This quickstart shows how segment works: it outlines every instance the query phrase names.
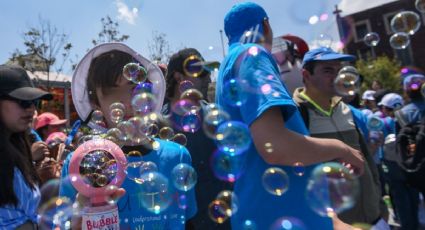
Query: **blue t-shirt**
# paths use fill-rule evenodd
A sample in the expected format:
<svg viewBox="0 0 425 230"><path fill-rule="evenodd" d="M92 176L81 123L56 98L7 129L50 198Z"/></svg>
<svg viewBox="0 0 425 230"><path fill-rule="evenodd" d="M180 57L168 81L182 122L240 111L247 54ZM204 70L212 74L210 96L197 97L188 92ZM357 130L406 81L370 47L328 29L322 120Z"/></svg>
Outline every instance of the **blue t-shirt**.
<svg viewBox="0 0 425 230"><path fill-rule="evenodd" d="M171 202L170 206L159 214L155 214L142 207L140 185L127 177L121 187L126 190L126 194L119 200L118 204L120 223L120 229L185 229L185 221L194 216L197 211L195 195L194 189L184 192L176 189L171 180L171 173L176 164L183 163L191 164L191 158L186 148L173 142L156 139L160 145L159 150L153 150L142 157L143 161L150 161L155 163L158 168L158 172L162 173L169 181L169 193L171 197ZM72 186L63 186L61 183L60 191L60 195L74 199L77 192ZM62 178L64 178L69 174L68 171L69 164L72 154L70 154L65 161L62 173Z"/></svg>
<svg viewBox="0 0 425 230"><path fill-rule="evenodd" d="M233 120L241 121L249 126L264 112L272 107L280 107L286 128L304 135L308 133L301 116L294 102L284 86L279 79L280 75L277 66L270 53L260 46L253 44L247 44L243 45L235 43L229 48L229 54L221 64L216 91L216 102L230 114ZM258 229L269 229L278 218L285 217L293 217L302 220L307 229L333 229L331 219L317 215L308 205L305 197L307 181L314 166L305 167L305 174L297 177L293 172L292 167L271 165L265 162L252 143L248 150L243 154L244 158L243 162L246 170L239 179L235 181L234 191L239 199L239 208L235 215L232 215L232 229L242 229L247 220L252 221ZM273 166L282 168L289 177L289 189L281 196L276 196L267 192L262 185L262 176L266 169ZM227 82L238 75L238 97L243 103L239 106L232 106L232 103L228 103L229 98L227 98L229 87L224 87Z"/></svg>
<svg viewBox="0 0 425 230"><path fill-rule="evenodd" d="M28 185L19 169L16 167L14 168L13 183L13 189L15 193L18 200L17 207L11 204L0 206L0 229L14 229L28 221L35 223L37 223L37 209L39 205L41 196L39 189L36 185L34 189L33 189Z"/></svg>

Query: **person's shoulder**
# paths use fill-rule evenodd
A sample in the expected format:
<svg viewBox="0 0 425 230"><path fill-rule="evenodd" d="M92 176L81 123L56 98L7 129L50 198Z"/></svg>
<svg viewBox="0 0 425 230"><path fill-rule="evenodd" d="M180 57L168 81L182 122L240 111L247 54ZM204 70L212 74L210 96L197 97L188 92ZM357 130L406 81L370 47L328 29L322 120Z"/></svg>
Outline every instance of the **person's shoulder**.
<svg viewBox="0 0 425 230"><path fill-rule="evenodd" d="M159 139L155 139L155 140L158 144L157 148L159 149L157 150L166 154L179 154L183 152L187 152L187 151L186 147L175 142L166 140Z"/></svg>

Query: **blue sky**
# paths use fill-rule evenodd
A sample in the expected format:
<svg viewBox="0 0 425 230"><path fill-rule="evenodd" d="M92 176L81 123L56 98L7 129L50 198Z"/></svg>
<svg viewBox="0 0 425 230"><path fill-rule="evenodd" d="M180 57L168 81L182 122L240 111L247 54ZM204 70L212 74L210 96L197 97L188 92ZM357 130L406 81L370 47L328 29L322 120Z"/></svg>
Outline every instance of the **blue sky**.
<svg viewBox="0 0 425 230"><path fill-rule="evenodd" d="M91 41L101 29L100 19L108 14L120 24L120 33L131 35L126 44L147 57L149 53L147 44L151 39L153 30L165 33L173 51L183 47L193 47L198 49L206 58L219 60L222 56L222 52L219 29L223 29L223 18L227 11L236 3L243 1L229 0L76 0L71 1L57 0L1 0L0 5L0 26L2 33L0 45L0 63L6 62L16 48L24 50L22 35L30 26L38 26L38 16L48 20L61 31L69 35L69 40L73 45L72 56L82 58L88 48L92 47ZM335 4L340 4L343 8L352 11L360 7L365 7L372 1L362 0L253 0L258 4L262 5L268 13L275 36L291 33L302 37L310 44L321 34L327 34L333 37L334 42L338 40L335 18L332 13ZM313 25L309 24L309 18L314 15L318 15L329 14L328 19L317 23ZM391 0L375 0L371 2L387 2ZM69 67L65 72L70 74Z"/></svg>

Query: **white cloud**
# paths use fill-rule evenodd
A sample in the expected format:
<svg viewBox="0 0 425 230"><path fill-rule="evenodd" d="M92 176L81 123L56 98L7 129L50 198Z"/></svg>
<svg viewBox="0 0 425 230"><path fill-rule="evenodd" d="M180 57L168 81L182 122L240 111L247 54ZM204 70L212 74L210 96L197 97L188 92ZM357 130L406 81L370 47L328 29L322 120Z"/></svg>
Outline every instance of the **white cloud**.
<svg viewBox="0 0 425 230"><path fill-rule="evenodd" d="M124 2L120 0L116 0L116 4L118 13L118 16L117 16L119 20L123 20L130 24L134 25L136 20L138 16L138 10L139 9L135 8L130 9Z"/></svg>
<svg viewBox="0 0 425 230"><path fill-rule="evenodd" d="M387 3L396 1L398 0L342 0L340 4L338 6L342 11L341 15L347 15L362 11L368 9L378 6L383 5Z"/></svg>

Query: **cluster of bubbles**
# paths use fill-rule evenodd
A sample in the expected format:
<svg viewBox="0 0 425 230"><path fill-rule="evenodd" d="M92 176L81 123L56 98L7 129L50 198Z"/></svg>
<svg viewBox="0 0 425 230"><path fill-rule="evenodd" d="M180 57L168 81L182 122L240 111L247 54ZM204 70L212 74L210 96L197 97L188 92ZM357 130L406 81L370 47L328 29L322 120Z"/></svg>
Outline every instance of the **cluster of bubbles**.
<svg viewBox="0 0 425 230"><path fill-rule="evenodd" d="M83 158L80 164L79 170L81 175L84 179L86 183L91 185L91 186L96 188L105 186L113 180L117 174L117 170L118 166L116 161L112 155L108 152L101 150L93 150L95 151L88 152Z"/></svg>
<svg viewBox="0 0 425 230"><path fill-rule="evenodd" d="M410 36L414 35L420 28L421 24L421 20L420 15L413 11L403 11L398 13L391 19L390 26L393 33L389 40L390 46L394 49L404 49L408 47L410 43ZM365 35L363 39L364 42L367 46L374 47L378 45L380 41L380 37L378 33L374 32L370 32ZM420 13L424 12L424 6L425 4L423 0L417 0L415 4L416 8Z"/></svg>
<svg viewBox="0 0 425 230"><path fill-rule="evenodd" d="M356 68L352 66L345 66L339 71L337 76L334 81L334 87L337 94L341 96L353 96L359 90L360 84L360 79L359 74Z"/></svg>

